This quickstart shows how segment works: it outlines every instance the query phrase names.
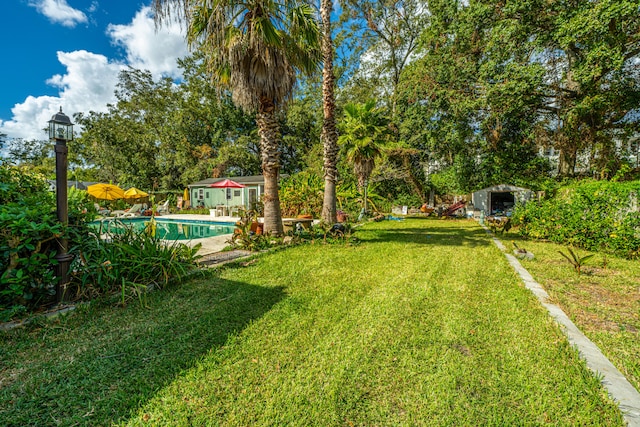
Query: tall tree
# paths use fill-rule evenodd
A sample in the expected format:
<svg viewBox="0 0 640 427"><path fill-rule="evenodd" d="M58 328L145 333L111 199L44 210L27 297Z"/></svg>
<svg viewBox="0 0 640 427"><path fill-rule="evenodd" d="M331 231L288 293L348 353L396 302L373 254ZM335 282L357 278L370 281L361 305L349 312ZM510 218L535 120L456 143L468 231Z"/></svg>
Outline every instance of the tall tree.
<svg viewBox="0 0 640 427"><path fill-rule="evenodd" d="M554 2L548 12L547 25L538 27L539 35L536 39L543 50L548 73L544 90L548 97L545 107L550 121L549 132L560 152L559 175L573 175L578 153L582 150L590 150L592 154L592 169L605 177L616 170L611 163L616 163L616 143L640 129L639 121L628 116L634 109L637 113L640 102L640 74L637 70L640 59L640 19L638 0L565 0Z"/></svg>
<svg viewBox="0 0 640 427"><path fill-rule="evenodd" d="M543 0L523 0L516 2L434 0L430 2L431 23L423 38L424 54L403 77L404 114L412 114L412 121L403 120L406 134L415 140L419 135L440 164L453 165L462 154L467 160L457 164L466 164L476 168L471 185L494 184L496 180L522 178L524 173L533 175L544 167L534 156L542 144L560 150L559 175L573 175L579 152L592 152L592 171L611 171L610 165L616 161L615 145L626 138L639 125L632 112L639 102L640 79L636 64L639 59L640 23L637 0L568 0L548 2Z"/></svg>
<svg viewBox="0 0 640 427"><path fill-rule="evenodd" d="M403 70L411 60L419 45L420 36L429 23L429 14L426 0L345 0L343 7L342 20L350 23L347 31L350 37L357 41L352 52L358 57L359 69L352 80L351 86L366 87L376 93L368 93L368 97L375 96L385 101L391 112L391 119L395 118L396 94ZM364 81L372 82L363 84Z"/></svg>
<svg viewBox="0 0 640 427"><path fill-rule="evenodd" d="M198 47L205 53L214 84L231 90L234 102L248 112L255 112L260 138L262 169L265 180L265 191L262 198L264 206L265 232L276 235L282 234L283 230L278 192L278 180L280 165L278 146L280 141L279 125L276 114L278 110L290 96L296 82L296 72L300 70L310 73L316 69L319 61L319 30L310 5L298 0L256 0L252 1L208 0L155 0L156 19L159 24L170 18L172 13L188 25L187 38L190 45Z"/></svg>
<svg viewBox="0 0 640 427"><path fill-rule="evenodd" d="M323 78L322 86L323 100L323 124L321 137L323 148L324 190L322 213L321 217L324 222L331 224L336 222L336 184L338 176L337 164L338 152L338 133L336 127L335 111L336 107L335 100L335 78L333 66L334 51L333 47L331 17L333 6L332 0L321 0L322 36Z"/></svg>

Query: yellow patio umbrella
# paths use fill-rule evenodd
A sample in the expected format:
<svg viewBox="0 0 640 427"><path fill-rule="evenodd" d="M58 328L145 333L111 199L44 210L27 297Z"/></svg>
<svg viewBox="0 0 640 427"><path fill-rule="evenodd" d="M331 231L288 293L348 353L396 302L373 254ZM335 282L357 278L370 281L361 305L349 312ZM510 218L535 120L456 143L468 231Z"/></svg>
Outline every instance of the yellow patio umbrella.
<svg viewBox="0 0 640 427"><path fill-rule="evenodd" d="M183 198L183 208L187 208L190 206L189 199L190 195L188 187L184 189Z"/></svg>
<svg viewBox="0 0 640 427"><path fill-rule="evenodd" d="M141 198L148 197L148 193L145 192L134 187L130 188L124 192L124 198L129 199L137 199Z"/></svg>
<svg viewBox="0 0 640 427"><path fill-rule="evenodd" d="M114 200L121 199L125 197L124 190L117 186L112 184L98 183L87 187L87 191L89 194L97 199L106 200Z"/></svg>

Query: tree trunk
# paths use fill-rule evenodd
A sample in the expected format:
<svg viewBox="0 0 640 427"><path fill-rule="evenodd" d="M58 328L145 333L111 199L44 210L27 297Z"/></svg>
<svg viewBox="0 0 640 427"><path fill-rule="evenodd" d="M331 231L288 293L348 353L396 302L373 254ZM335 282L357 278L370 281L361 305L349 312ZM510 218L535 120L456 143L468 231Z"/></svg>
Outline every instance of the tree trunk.
<svg viewBox="0 0 640 427"><path fill-rule="evenodd" d="M575 173L575 168L577 155L576 150L572 150L567 148L562 148L559 156L558 175L561 177L572 177Z"/></svg>
<svg viewBox="0 0 640 427"><path fill-rule="evenodd" d="M335 98L334 94L335 80L333 69L333 52L330 15L332 10L332 0L321 0L321 13L323 28L322 46L323 62L323 111L324 115L321 139L323 146L324 168L324 194L321 218L326 223L332 224L337 221L336 212L336 184L337 180L338 134L336 129L335 112Z"/></svg>
<svg viewBox="0 0 640 427"><path fill-rule="evenodd" d="M375 164L374 159L365 159L361 158L354 163L354 173L357 178L357 186L359 193L363 195L365 186L374 168Z"/></svg>
<svg viewBox="0 0 640 427"><path fill-rule="evenodd" d="M278 185L279 167L280 169L278 147L280 138L278 121L275 116L275 108L274 103L270 100L262 100L256 120L260 137L260 142L262 166L262 170L265 182L264 193L262 196L262 200L264 207L264 233L276 236L283 235L283 228L278 189Z"/></svg>
<svg viewBox="0 0 640 427"><path fill-rule="evenodd" d="M402 159L403 166L406 172L406 176L405 180L409 182L409 183L413 188L414 193L420 197L421 201L425 202L425 196L424 189L421 182L415 174L412 167L411 163L410 154L404 152Z"/></svg>

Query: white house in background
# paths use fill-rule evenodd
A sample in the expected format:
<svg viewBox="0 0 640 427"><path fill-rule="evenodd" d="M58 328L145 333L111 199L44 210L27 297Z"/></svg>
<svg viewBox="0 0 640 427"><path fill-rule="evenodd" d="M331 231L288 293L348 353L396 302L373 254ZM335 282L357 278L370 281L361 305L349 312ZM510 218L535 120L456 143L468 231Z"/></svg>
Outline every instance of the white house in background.
<svg viewBox="0 0 640 427"><path fill-rule="evenodd" d="M533 198L534 194L531 190L511 185L503 184L490 187L472 193L472 203L475 210L483 211L486 216L499 212L506 213L510 212L516 204L525 203Z"/></svg>
<svg viewBox="0 0 640 427"><path fill-rule="evenodd" d="M210 178L187 185L189 192L191 207L202 207L211 209L221 206L232 208L236 208L253 209L261 197L264 192L264 178L261 174L257 176L225 177L217 178ZM229 179L245 186L244 188L212 188L210 185L225 179Z"/></svg>
<svg viewBox="0 0 640 427"><path fill-rule="evenodd" d="M626 159L632 167L636 168L640 167L640 135L636 135L624 140L620 139L615 139L615 151L622 159ZM548 160L552 167L552 175L556 175L558 171L560 152L552 147L539 148L539 156ZM592 154L590 150L586 149L578 152L576 160L575 173L583 173L589 171L591 167L591 158Z"/></svg>

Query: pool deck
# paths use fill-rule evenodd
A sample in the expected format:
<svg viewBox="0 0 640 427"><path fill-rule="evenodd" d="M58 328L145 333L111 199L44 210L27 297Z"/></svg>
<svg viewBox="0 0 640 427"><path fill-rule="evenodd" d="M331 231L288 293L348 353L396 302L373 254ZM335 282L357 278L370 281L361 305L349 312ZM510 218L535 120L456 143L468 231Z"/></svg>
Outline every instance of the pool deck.
<svg viewBox="0 0 640 427"><path fill-rule="evenodd" d="M192 247L199 243L203 245L198 252L198 254L203 256L218 252L219 252L230 244L228 242L231 234L217 236L186 241L182 242ZM157 218L160 219L162 218L176 220L185 220L200 221L234 223L238 221L241 218L226 216L213 217L209 215L185 214L163 214Z"/></svg>
<svg viewBox="0 0 640 427"><path fill-rule="evenodd" d="M202 246L197 254L204 256L219 252L230 244L228 242L232 234L226 234L226 235L184 241L180 241L192 247L200 243ZM162 218L174 220L182 220L203 221L212 222L235 223L240 219L239 217L223 216L219 216L213 217L209 215L187 214L164 214L158 217L160 219ZM296 222L301 222L307 228L312 224L317 222L317 220L294 218L283 218L283 223L290 226ZM263 222L262 217L257 220Z"/></svg>

